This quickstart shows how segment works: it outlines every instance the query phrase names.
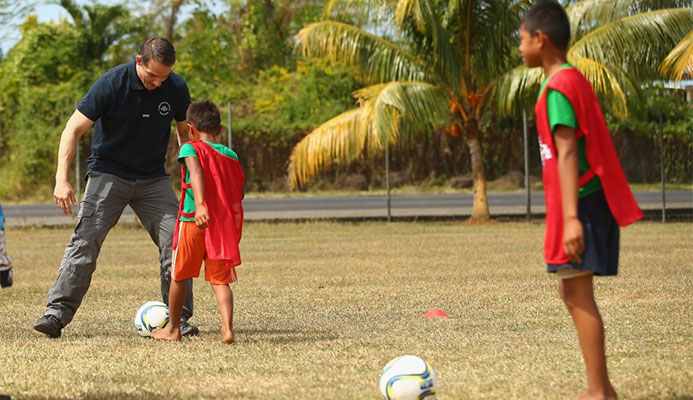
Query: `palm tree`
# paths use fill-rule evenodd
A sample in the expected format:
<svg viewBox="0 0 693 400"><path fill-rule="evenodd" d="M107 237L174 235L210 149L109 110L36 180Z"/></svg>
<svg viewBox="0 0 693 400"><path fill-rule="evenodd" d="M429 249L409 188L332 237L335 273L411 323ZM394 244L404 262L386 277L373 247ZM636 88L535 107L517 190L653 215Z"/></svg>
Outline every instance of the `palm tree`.
<svg viewBox="0 0 693 400"><path fill-rule="evenodd" d="M292 152L289 169L292 186L296 187L336 162L348 162L362 156L379 154L390 144L410 145L419 137L444 126L454 136L462 134L470 150L474 179L474 204L472 219L489 218L479 137L484 133L480 118L494 105L507 112L536 95L542 76L541 70L516 67L520 60L512 39L517 37L517 23L531 1L519 0L398 0L331 0L325 8L324 21L308 25L297 34L298 44L304 55L322 57L356 67L366 81L372 85L355 93L359 107L331 119L306 136ZM663 57L693 26L690 0L581 0L567 7L573 35L568 55L571 62L582 71L615 113L626 114L626 92L638 92L642 79L652 78ZM376 24L384 22L388 28L381 31L381 36L372 33Z"/></svg>
<svg viewBox="0 0 693 400"><path fill-rule="evenodd" d="M660 69L663 75L667 76L676 81L681 80L685 74L693 77L693 29L691 32L683 38L667 56L663 62Z"/></svg>
<svg viewBox="0 0 693 400"><path fill-rule="evenodd" d="M622 116L628 113L626 98L629 94L637 95L640 91L642 84L658 78L660 63L674 46L681 40L680 52L688 51L689 63L690 58L693 23L693 0L609 0L581 0L567 7L566 11L571 22L572 36L568 52L568 60L585 75L607 108L616 116ZM515 68L503 76L496 89L498 94L497 99L501 110L508 111L516 107L531 94L536 95L543 76L540 68L528 69L522 65Z"/></svg>
<svg viewBox="0 0 693 400"><path fill-rule="evenodd" d="M471 219L488 219L489 214L480 140L483 133L481 119L491 104L492 91L498 78L516 62L517 56L512 40L520 17L530 0L331 0L325 7L323 21L308 25L297 34L298 46L305 56L320 57L356 67L360 75L370 85L354 93L359 106L328 121L310 133L295 147L290 158L289 173L293 188L299 186L335 162L349 162L365 154L370 156L381 154L388 145L409 146L422 136L439 131L442 127L453 136L463 136L469 149L474 180L474 204Z"/></svg>

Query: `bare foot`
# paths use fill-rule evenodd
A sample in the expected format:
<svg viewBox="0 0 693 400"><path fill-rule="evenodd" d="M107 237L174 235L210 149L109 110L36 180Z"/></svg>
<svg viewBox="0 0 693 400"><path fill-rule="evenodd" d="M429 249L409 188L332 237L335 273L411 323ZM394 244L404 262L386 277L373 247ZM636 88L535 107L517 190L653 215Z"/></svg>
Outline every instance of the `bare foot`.
<svg viewBox="0 0 693 400"><path fill-rule="evenodd" d="M177 341L181 339L180 330L167 327L162 328L157 328L153 330L151 335L153 339L160 340Z"/></svg>
<svg viewBox="0 0 693 400"><path fill-rule="evenodd" d="M617 400L618 398L614 388L609 388L606 393L590 393L589 389L584 391L584 392L573 398L573 400Z"/></svg>
<svg viewBox="0 0 693 400"><path fill-rule="evenodd" d="M232 330L226 328L222 328L221 331L222 342L227 344L231 344L235 342L234 334Z"/></svg>

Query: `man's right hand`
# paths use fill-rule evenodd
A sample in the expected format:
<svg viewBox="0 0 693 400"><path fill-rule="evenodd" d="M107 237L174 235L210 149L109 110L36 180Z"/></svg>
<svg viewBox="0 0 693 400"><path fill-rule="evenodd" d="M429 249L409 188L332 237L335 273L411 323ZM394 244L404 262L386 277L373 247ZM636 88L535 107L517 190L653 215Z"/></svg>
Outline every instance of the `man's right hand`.
<svg viewBox="0 0 693 400"><path fill-rule="evenodd" d="M56 185L54 191L54 198L55 202L65 215L72 215L72 210L71 206L76 204L75 194L73 190L72 186L69 182L65 181L56 181Z"/></svg>
<svg viewBox="0 0 693 400"><path fill-rule="evenodd" d="M72 186L68 180L68 171L76 152L80 138L94 123L77 109L73 114L68 121L64 130L61 136L58 152L58 163L56 171L56 183L54 191L54 198L55 202L66 216L72 214L71 206L77 204Z"/></svg>

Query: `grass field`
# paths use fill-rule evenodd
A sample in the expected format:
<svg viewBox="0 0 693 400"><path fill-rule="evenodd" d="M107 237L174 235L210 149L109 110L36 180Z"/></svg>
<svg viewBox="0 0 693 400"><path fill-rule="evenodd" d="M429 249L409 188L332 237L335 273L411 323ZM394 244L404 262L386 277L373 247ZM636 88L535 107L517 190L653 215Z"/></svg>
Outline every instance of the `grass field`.
<svg viewBox="0 0 693 400"><path fill-rule="evenodd" d="M138 306L149 300L159 300L156 249L142 229L121 227L112 231L103 248L90 290L75 319L57 340L50 340L32 330L33 322L42 314L47 291L54 280L70 229L8 230L7 247L15 265L15 286L0 291L0 392L16 399L145 399L379 399L378 382L382 367L396 355L417 354L431 363L439 375L439 399L566 399L579 392L585 385L584 370L572 323L556 291L556 280L543 271L542 252L543 225L516 223L470 226L458 223L266 224L248 223L242 245L244 261L234 286L236 345L221 345L218 331L220 324L212 291L203 280L196 280L196 313L191 321L201 328L201 335L178 343L163 343L138 337L131 322ZM596 292L607 329L607 353L611 377L622 399L693 399L693 224L639 223L622 231L620 277L597 279ZM434 307L447 311L452 318L428 320L421 316Z"/></svg>

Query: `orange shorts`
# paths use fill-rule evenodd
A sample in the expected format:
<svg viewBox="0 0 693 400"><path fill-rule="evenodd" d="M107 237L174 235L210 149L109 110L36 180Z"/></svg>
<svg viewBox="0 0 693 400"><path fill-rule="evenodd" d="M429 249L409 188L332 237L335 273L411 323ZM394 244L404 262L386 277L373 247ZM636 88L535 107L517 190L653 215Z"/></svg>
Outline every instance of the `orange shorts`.
<svg viewBox="0 0 693 400"><path fill-rule="evenodd" d="M172 260L173 260L172 269L172 276L174 281L179 281L194 277L199 277L203 260L205 264L205 280L209 282L213 285L228 284L237 281L237 275L234 267L227 269L227 260L212 260L207 258L205 243L205 231L197 227L194 221L181 221L179 225L179 232L177 249L173 249Z"/></svg>

